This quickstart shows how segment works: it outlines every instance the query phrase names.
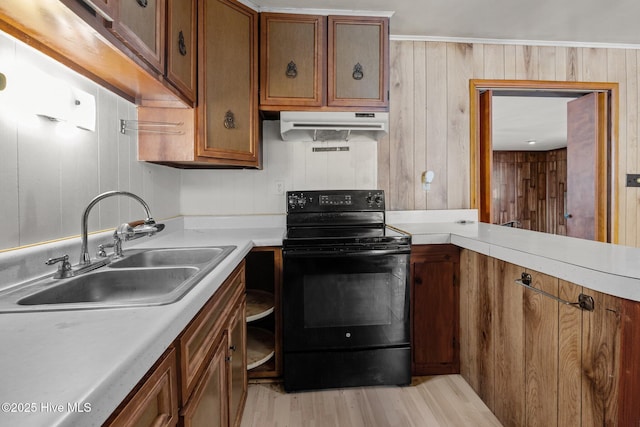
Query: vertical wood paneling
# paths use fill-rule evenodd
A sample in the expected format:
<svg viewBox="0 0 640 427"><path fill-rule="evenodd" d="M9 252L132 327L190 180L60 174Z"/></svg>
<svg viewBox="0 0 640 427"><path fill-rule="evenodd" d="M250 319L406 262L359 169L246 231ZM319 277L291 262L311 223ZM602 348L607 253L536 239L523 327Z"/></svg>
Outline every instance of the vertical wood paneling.
<svg viewBox="0 0 640 427"><path fill-rule="evenodd" d="M526 426L531 427L535 426L548 427L559 426L557 418L558 410L558 302L548 297L527 289L525 293L525 352L526 390ZM532 286L554 296L558 296L558 279L541 273L531 271L533 281Z"/></svg>
<svg viewBox="0 0 640 427"><path fill-rule="evenodd" d="M640 193L637 189L625 187L625 174L640 171L640 152L637 148L639 129L638 116L639 92L639 50L534 46L393 41L391 45L391 131L388 139L383 138L378 147L379 162L378 179L379 185L388 192L389 208L394 210L415 209L453 209L469 207L469 93L468 86L470 78L501 79L535 79L569 81L601 81L618 82L625 95L621 95L619 149L615 184L619 193L619 211L618 222L620 242L635 246L640 245L640 211L637 206ZM424 201L420 188L420 174L425 168L434 170L436 177Z"/></svg>
<svg viewBox="0 0 640 427"><path fill-rule="evenodd" d="M475 376L472 377L471 369L470 344L471 329L469 311L472 306L469 301L472 287L475 280L477 268L477 253L466 249L461 249L460 256L460 281L459 279L460 309L460 374L472 387L475 390L477 386L473 384Z"/></svg>
<svg viewBox="0 0 640 427"><path fill-rule="evenodd" d="M622 306L622 299L590 290L586 292L595 299L595 310L591 312L583 312L582 349L582 426L617 426L618 408L618 392L620 368L620 330Z"/></svg>
<svg viewBox="0 0 640 427"><path fill-rule="evenodd" d="M426 152L427 148L426 135L426 128L427 124L426 115L427 106L426 102L427 94L426 87L427 75L425 43L415 42L414 47L414 104L413 108L414 114L414 136L413 140L414 144L413 182L412 189L414 193L414 209L426 209L426 193L419 184L422 172L426 170Z"/></svg>
<svg viewBox="0 0 640 427"><path fill-rule="evenodd" d="M444 83L447 79L447 48L445 43L426 43L426 62L427 72L426 91L427 95L426 104L427 113L426 122L426 154L427 170L433 170L435 178L427 195L427 209L447 209L449 205L447 195L447 148L448 144L447 137L447 106L448 98L447 87Z"/></svg>
<svg viewBox="0 0 640 427"><path fill-rule="evenodd" d="M449 206L468 206L470 194L469 183L470 170L469 119L469 81L473 76L473 44L447 44L447 65L448 73L447 86L449 98L448 104L447 159L448 165L447 169L448 197Z"/></svg>
<svg viewBox="0 0 640 427"><path fill-rule="evenodd" d="M414 125L414 90L413 41L396 42L390 52L391 69L390 74L390 89L391 93L390 100L393 106L390 110L390 137L392 142L390 149L390 193L386 199L390 202L388 208L392 210L413 209L414 205L412 189L416 182L413 176L414 153L413 149Z"/></svg>
<svg viewBox="0 0 640 427"><path fill-rule="evenodd" d="M484 46L484 75L480 78L489 79L505 79L505 45L498 45L488 44Z"/></svg>
<svg viewBox="0 0 640 427"><path fill-rule="evenodd" d="M639 127L640 123L638 116L640 112L638 107L639 101L639 86L638 50L626 50L625 55L625 64L626 90L621 90L620 103L620 117L628 120L621 120L619 140L620 140L618 157L620 161L620 168L629 172L637 170L640 163L638 144ZM622 192L619 201L619 211L625 214L626 218L633 219L626 222L625 230L620 229L620 243L631 246L637 246L639 241L637 224L638 212L638 200L640 193L637 188L627 188L626 195ZM619 173L618 186L625 189L626 181L624 175Z"/></svg>
<svg viewBox="0 0 640 427"><path fill-rule="evenodd" d="M542 46L538 48L539 59L538 64L538 78L541 80L558 80L556 73L556 48L551 46Z"/></svg>
<svg viewBox="0 0 640 427"><path fill-rule="evenodd" d="M519 278L524 269L518 266L498 260L494 260L495 305L493 305L495 316L493 327L495 342L495 398L493 411L500 421L506 426L525 426L525 378L524 353L525 349L524 336L524 293L523 288L514 284L514 280Z"/></svg>
<svg viewBox="0 0 640 427"><path fill-rule="evenodd" d="M581 379L582 375L582 362L581 358L582 340L582 311L575 307L562 304L559 308L558 355L558 426L580 425L582 409L581 403L582 389ZM566 281L559 280L559 297L567 301L576 301L583 288Z"/></svg>

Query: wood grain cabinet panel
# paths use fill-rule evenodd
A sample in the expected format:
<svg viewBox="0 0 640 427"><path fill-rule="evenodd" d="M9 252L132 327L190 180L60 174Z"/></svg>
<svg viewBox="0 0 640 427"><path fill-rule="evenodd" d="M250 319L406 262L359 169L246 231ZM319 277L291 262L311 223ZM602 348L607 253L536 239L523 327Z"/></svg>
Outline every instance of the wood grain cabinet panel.
<svg viewBox="0 0 640 427"><path fill-rule="evenodd" d="M162 75L164 74L165 60L165 31L166 9L166 0L121 0L113 4L115 11L114 21L106 24L114 34Z"/></svg>
<svg viewBox="0 0 640 427"><path fill-rule="evenodd" d="M225 332L214 350L208 365L189 402L184 408L181 413L184 427L227 427L228 423L227 387L225 371L227 365L226 361L227 353L227 335Z"/></svg>
<svg viewBox="0 0 640 427"><path fill-rule="evenodd" d="M167 7L167 43L166 74L167 80L191 100L195 101L196 81L197 36L196 27L197 22L196 15L197 7L196 0L168 0Z"/></svg>
<svg viewBox="0 0 640 427"><path fill-rule="evenodd" d="M321 106L324 102L324 84L326 69L325 61L326 53L324 45L326 32L326 17L314 15L294 15L274 13L261 13L261 49L260 102L261 106L278 105L303 106Z"/></svg>
<svg viewBox="0 0 640 427"><path fill-rule="evenodd" d="M459 249L452 245L420 245L412 247L411 263L412 279L411 311L412 333L412 370L414 375L426 375L456 373L460 371L458 342L459 326L459 289L458 285L459 263Z"/></svg>
<svg viewBox="0 0 640 427"><path fill-rule="evenodd" d="M382 17L328 16L263 13L261 17L261 42L260 109L270 111L295 110L361 110L388 111L389 73L389 19Z"/></svg>
<svg viewBox="0 0 640 427"><path fill-rule="evenodd" d="M228 329L228 357L227 355L228 369L229 405L229 426L239 426L241 421L244 404L246 400L247 390L246 333L246 301L243 295L240 303L235 310L229 322Z"/></svg>
<svg viewBox="0 0 640 427"><path fill-rule="evenodd" d="M138 159L183 168L261 167L260 120L258 113L258 84L257 54L258 18L256 12L235 0L197 0L198 14L197 93L198 104L195 109L154 107L139 107L138 114L140 121L173 123L177 126L164 128L172 133L140 132L138 142ZM181 72L176 78L181 81L183 77ZM176 0L175 5L183 5Z"/></svg>
<svg viewBox="0 0 640 427"><path fill-rule="evenodd" d="M177 425L178 417L177 377L176 372L177 365L175 349L171 349L152 369L136 392L126 400L126 404L115 412L113 417L104 424L110 427L168 427Z"/></svg>
<svg viewBox="0 0 640 427"><path fill-rule="evenodd" d="M636 425L640 419L640 411L634 400L640 386L638 373L640 348L638 344L640 313L640 304L594 291L563 280L464 249L461 255L461 309L469 312L461 317L461 374L505 426L599 426ZM574 303L582 292L594 299L595 309L590 311L556 301L555 297ZM531 286L552 296L544 295L515 283L524 271L532 276Z"/></svg>
<svg viewBox="0 0 640 427"><path fill-rule="evenodd" d="M198 133L196 151L198 157L209 163L240 166L258 167L260 163L258 103L257 90L257 43L258 17L255 11L238 2L227 0L199 0L199 47L198 95L199 103L197 110Z"/></svg>
<svg viewBox="0 0 640 427"><path fill-rule="evenodd" d="M334 106L384 107L388 106L388 65L388 42L389 36L388 19L381 18L346 17L328 16L328 95L327 106Z"/></svg>

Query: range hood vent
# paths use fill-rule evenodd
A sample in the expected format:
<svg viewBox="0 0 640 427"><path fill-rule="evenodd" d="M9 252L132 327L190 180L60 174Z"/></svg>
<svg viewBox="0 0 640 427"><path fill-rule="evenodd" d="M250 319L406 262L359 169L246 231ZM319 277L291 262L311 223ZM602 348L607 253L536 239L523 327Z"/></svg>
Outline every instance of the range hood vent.
<svg viewBox="0 0 640 427"><path fill-rule="evenodd" d="M376 140L388 133L388 125L389 117L387 112L305 112L283 111L280 115L280 126L282 139L286 141L323 141Z"/></svg>

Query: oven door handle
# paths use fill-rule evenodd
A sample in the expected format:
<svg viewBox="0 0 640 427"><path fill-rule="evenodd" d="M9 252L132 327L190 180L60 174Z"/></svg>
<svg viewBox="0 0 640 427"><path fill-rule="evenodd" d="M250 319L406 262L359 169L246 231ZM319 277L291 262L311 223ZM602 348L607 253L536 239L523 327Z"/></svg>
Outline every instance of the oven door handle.
<svg viewBox="0 0 640 427"><path fill-rule="evenodd" d="M349 256L347 257L362 256L375 256L398 255L411 254L411 248L395 248L391 249L360 249L330 250L283 250L283 257L293 258L297 258L324 257L322 258Z"/></svg>

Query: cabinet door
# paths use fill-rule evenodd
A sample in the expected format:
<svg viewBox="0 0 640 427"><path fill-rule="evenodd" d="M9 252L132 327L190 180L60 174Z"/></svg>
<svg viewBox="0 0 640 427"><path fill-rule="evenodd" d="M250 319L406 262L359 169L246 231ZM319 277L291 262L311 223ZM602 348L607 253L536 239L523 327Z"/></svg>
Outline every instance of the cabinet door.
<svg viewBox="0 0 640 427"><path fill-rule="evenodd" d="M261 47L260 58L261 64L260 101L261 107L278 105L297 106L322 106L324 101L325 61L325 50L324 45L326 29L326 20L325 16L261 13Z"/></svg>
<svg viewBox="0 0 640 427"><path fill-rule="evenodd" d="M229 331L229 354L228 358L229 366L228 370L229 376L228 380L229 392L229 404L230 426L239 426L241 419L247 392L247 375L246 352L246 302L243 297L230 322Z"/></svg>
<svg viewBox="0 0 640 427"><path fill-rule="evenodd" d="M178 409L176 363L176 353L173 348L151 373L138 390L112 420L105 424L110 427L166 427L175 426L178 421Z"/></svg>
<svg viewBox="0 0 640 427"><path fill-rule="evenodd" d="M165 26L166 0L121 0L115 4L115 18L110 29L127 45L161 74L164 74Z"/></svg>
<svg viewBox="0 0 640 427"><path fill-rule="evenodd" d="M199 0L199 54L198 132L197 155L208 159L212 163L242 166L259 166L258 142L259 142L257 96L257 13L238 2L227 0Z"/></svg>
<svg viewBox="0 0 640 427"><path fill-rule="evenodd" d="M459 353L457 344L459 325L459 289L456 282L459 272L459 256L458 249L450 245L428 245L426 246L413 246L412 251L412 275L413 279L412 310L412 362L414 375L427 375L459 372Z"/></svg>
<svg viewBox="0 0 640 427"><path fill-rule="evenodd" d="M97 13L104 18L109 21L113 21L115 14L115 4L117 0L82 0L86 3Z"/></svg>
<svg viewBox="0 0 640 427"><path fill-rule="evenodd" d="M167 20L168 24L167 53L167 79L192 101L195 101L196 73L196 0L168 0Z"/></svg>
<svg viewBox="0 0 640 427"><path fill-rule="evenodd" d="M181 414L184 427L226 427L228 423L227 389L226 374L227 343L228 339L225 332L215 349L212 357L188 404L186 405Z"/></svg>
<svg viewBox="0 0 640 427"><path fill-rule="evenodd" d="M328 106L353 106L375 108L388 108L388 70L389 40L388 18L369 18L328 16Z"/></svg>

